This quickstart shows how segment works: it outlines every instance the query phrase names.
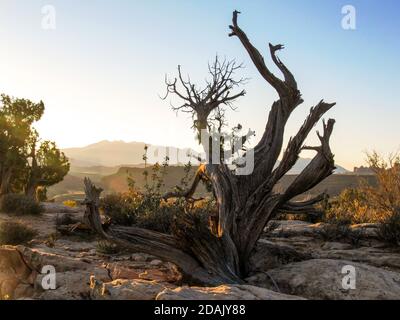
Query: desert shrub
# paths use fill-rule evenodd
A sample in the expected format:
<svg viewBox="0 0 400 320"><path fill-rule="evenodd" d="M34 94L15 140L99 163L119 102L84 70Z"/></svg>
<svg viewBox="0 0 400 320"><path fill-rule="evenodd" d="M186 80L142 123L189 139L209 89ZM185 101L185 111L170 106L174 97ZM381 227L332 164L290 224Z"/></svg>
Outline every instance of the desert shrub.
<svg viewBox="0 0 400 320"><path fill-rule="evenodd" d="M137 191L135 192L131 191L126 193L108 195L101 200L101 208L105 215L110 218L113 224L124 225L134 225L143 228L159 232L167 233L171 233L173 228L173 224L176 218L188 212L207 215L212 211L215 206L215 202L208 200L197 201L194 203L189 202L184 199L177 199L169 201L165 201L159 194L144 194Z"/></svg>
<svg viewBox="0 0 400 320"><path fill-rule="evenodd" d="M175 206L174 204L162 203L160 202L157 207L152 206L148 206L144 202L139 209L136 216L136 221L135 225L139 227L155 231L166 233L171 233L172 229L172 225L174 218L182 212L181 206Z"/></svg>
<svg viewBox="0 0 400 320"><path fill-rule="evenodd" d="M33 199L24 195L20 194L6 194L1 197L0 202L0 207L1 211L9 214L22 215L37 215L43 212L44 208L38 203Z"/></svg>
<svg viewBox="0 0 400 320"><path fill-rule="evenodd" d="M400 208L400 155L392 156L387 160L375 152L368 156L368 162L371 168L374 172L377 179L377 185L375 186L366 185L363 189L367 193L368 201L373 207L381 210L381 218L385 219L387 217L397 212L397 209Z"/></svg>
<svg viewBox="0 0 400 320"><path fill-rule="evenodd" d="M330 221L335 220L348 220L352 223L378 223L386 220L393 215L400 206L400 157L390 157L389 160L386 160L375 152L368 155L368 161L370 168L374 171L376 178L376 185L369 185L364 181L359 187L354 189L346 189L330 203L329 207L326 211L326 220Z"/></svg>
<svg viewBox="0 0 400 320"><path fill-rule="evenodd" d="M138 207L141 201L139 197L129 193L117 193L108 195L101 199L101 203L100 205L103 212L106 216L110 218L113 223L127 226L131 225L135 222L135 218Z"/></svg>
<svg viewBox="0 0 400 320"><path fill-rule="evenodd" d="M361 241L364 237L365 232L363 228L352 228L348 221L344 220L339 221L335 221L323 225L319 232L320 237L325 241L336 241L347 242L355 246L359 246Z"/></svg>
<svg viewBox="0 0 400 320"><path fill-rule="evenodd" d="M96 246L96 251L101 254L112 255L119 253L121 250L121 248L117 245L109 241L105 240L101 240L100 242L99 240Z"/></svg>
<svg viewBox="0 0 400 320"><path fill-rule="evenodd" d="M384 220L382 222L379 226L377 230L377 235L379 239L389 244L396 245L397 247L400 243L400 208L398 208L394 214L390 216L389 216Z"/></svg>
<svg viewBox="0 0 400 320"><path fill-rule="evenodd" d="M33 239L37 232L34 230L20 223L14 222L4 222L0 224L0 245L17 245L26 243Z"/></svg>
<svg viewBox="0 0 400 320"><path fill-rule="evenodd" d="M159 196L152 194L151 195L147 194L145 195L139 192L134 192L130 191L125 193L113 194L105 196L101 201L101 207L105 215L111 219L111 222L115 224L128 226L134 224L141 227L157 231L161 231L165 232L170 229L174 208L167 205L165 203Z"/></svg>
<svg viewBox="0 0 400 320"><path fill-rule="evenodd" d="M368 161L370 168L374 171L376 178L376 185L369 185L363 182L357 189L346 189L331 203L326 211L326 216L325 220L332 224L323 233L323 237L332 240L342 237L346 237L354 244L358 244L360 240L363 236L362 229L346 231L342 222L349 223L379 223L377 231L378 238L387 243L398 245L400 241L400 156L389 157L387 161L375 152L368 155Z"/></svg>
<svg viewBox="0 0 400 320"><path fill-rule="evenodd" d="M157 206L152 205L147 207L145 202L138 210L136 218L136 225L140 227L164 233L172 233L175 226L176 220L187 214L192 214L192 215L208 217L215 209L215 202L209 199L193 202L189 202L184 199L177 199L173 201L166 202L160 198Z"/></svg>
<svg viewBox="0 0 400 320"><path fill-rule="evenodd" d="M330 203L326 211L325 221L333 223L336 221L339 222L344 221L350 223L361 223L375 221L376 219L376 211L369 205L368 200L367 194L361 189L352 189L348 188L350 189L346 189Z"/></svg>
<svg viewBox="0 0 400 320"><path fill-rule="evenodd" d="M135 225L142 228L165 233L172 233L176 218L188 212L208 215L216 204L208 200L197 201L184 199L178 199L166 201L161 193L161 188L165 185L164 180L169 160L167 156L161 166L158 162L149 169L147 167L147 147L145 147L145 152L143 158L145 165L145 169L143 173L145 180L145 184L143 190L136 189L136 184L132 177L128 176L128 183L129 191L124 193L113 194L105 196L101 201L101 208L104 214L111 219L111 223L122 225ZM188 187L190 180L191 163L189 162L185 167L185 176L181 179L180 186L176 186L177 190L182 190Z"/></svg>
<svg viewBox="0 0 400 320"><path fill-rule="evenodd" d="M73 200L65 200L63 203L63 205L68 207L73 208L77 207L77 202Z"/></svg>
<svg viewBox="0 0 400 320"><path fill-rule="evenodd" d="M324 224L321 229L320 228L319 234L325 242L326 241L336 241L348 239L352 231L351 230L350 224L346 220L342 220L340 221L331 221L331 223Z"/></svg>

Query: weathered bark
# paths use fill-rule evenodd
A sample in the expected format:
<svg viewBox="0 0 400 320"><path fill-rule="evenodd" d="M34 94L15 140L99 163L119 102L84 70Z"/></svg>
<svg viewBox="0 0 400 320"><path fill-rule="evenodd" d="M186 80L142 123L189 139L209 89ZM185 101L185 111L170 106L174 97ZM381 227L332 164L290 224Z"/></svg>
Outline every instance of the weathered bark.
<svg viewBox="0 0 400 320"><path fill-rule="evenodd" d="M244 176L237 175L224 163L207 163L202 166L189 190L176 193L167 194L166 197L192 197L198 183L204 176L212 185L218 208L218 217L210 219L189 214L178 224L173 236L163 235L134 228L126 228L111 226L109 231L103 232L93 201L89 198L88 213L92 220L91 224L96 231L104 237L137 250L151 253L177 264L187 274L191 274L204 283L229 282L239 282L248 274L250 266L250 256L268 221L277 214L286 210L311 211L315 203L321 200L321 197L302 203L291 202L293 198L309 190L333 173L334 167L333 155L328 144L335 121L331 119L323 123L323 135L317 134L322 145L315 147L305 147L304 142L310 132L326 112L336 105L322 101L312 108L309 115L295 136L290 139L279 165L275 165L282 151L285 126L291 114L303 101L296 81L293 75L277 56L277 51L283 49L282 45L269 45L272 60L284 76L284 80L279 79L270 71L261 55L238 25L238 12L234 11L231 37L235 36L240 40L260 74L278 93L280 99L273 103L264 133L254 149L254 170L250 175ZM231 79L232 68L215 68L220 75L212 73L213 79L204 90L199 90L188 81L184 81L179 66L179 78L184 94L177 89L178 79L167 83L168 94L174 94L183 101L183 105L175 109L192 113L194 120L194 127L200 136L202 130L211 128L209 115L221 106L229 104L246 93L230 94L232 88L228 83L241 84ZM303 171L283 193L274 193L274 187L283 176L293 167L304 149L316 151L316 156ZM211 153L209 146L203 146L207 152ZM208 220L213 225L207 225Z"/></svg>
<svg viewBox="0 0 400 320"><path fill-rule="evenodd" d="M135 251L146 253L157 256L165 260L175 263L182 272L186 279L194 283L213 285L217 285L223 283L233 283L242 281L238 278L234 281L229 277L225 277L217 273L213 273L201 266L198 260L186 252L181 249L182 246L175 237L157 232L134 227L126 227L111 225L105 230L102 223L99 212L99 199L102 189L95 187L88 178L84 179L86 199L85 198L86 209L84 219L85 224L89 226L99 235L105 239L113 242L125 248Z"/></svg>
<svg viewBox="0 0 400 320"><path fill-rule="evenodd" d="M12 169L11 167L4 170L1 178L0 193L0 195L4 195L9 193L10 191L10 187L12 175Z"/></svg>
<svg viewBox="0 0 400 320"><path fill-rule="evenodd" d="M298 214L310 216L316 218L321 218L324 214L323 210L315 207L315 205L328 198L328 196L324 193L312 199L305 201L300 202L298 201L290 201L286 203L279 208L279 213L286 214Z"/></svg>
<svg viewBox="0 0 400 320"><path fill-rule="evenodd" d="M36 140L32 142L31 159L31 165L30 167L28 179L25 188L25 195L31 198L36 200L36 191L38 187L38 183L37 170L38 166L36 156Z"/></svg>

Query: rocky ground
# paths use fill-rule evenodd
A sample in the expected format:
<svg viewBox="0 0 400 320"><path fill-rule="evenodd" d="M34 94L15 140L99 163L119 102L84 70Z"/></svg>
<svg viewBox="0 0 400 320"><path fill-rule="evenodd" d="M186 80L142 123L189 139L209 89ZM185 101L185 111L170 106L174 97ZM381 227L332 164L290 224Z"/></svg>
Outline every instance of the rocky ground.
<svg viewBox="0 0 400 320"><path fill-rule="evenodd" d="M91 237L61 236L56 233L56 219L67 212L78 219L82 212L55 205L48 204L44 214L39 217L22 217L18 219L39 231L38 237L26 246L0 246L0 299L118 299L150 300L205 299L260 299L264 300L309 299L400 299L400 250L389 247L378 241L374 234L376 226L371 224L352 226L352 236L339 241L327 241L325 224L314 224L298 221L279 221L270 223L267 234L259 241L258 249L253 256L254 271L247 280L247 285L226 285L213 288L190 287L183 283L180 273L173 264L142 253L122 253L114 255L100 254L97 249L97 240ZM42 272L44 266L53 266L56 271L56 290L44 290L42 284L44 276ZM342 273L344 266L352 266L355 271L355 289L350 289L343 285L343 279L347 275ZM0 213L0 221L15 220L15 218Z"/></svg>

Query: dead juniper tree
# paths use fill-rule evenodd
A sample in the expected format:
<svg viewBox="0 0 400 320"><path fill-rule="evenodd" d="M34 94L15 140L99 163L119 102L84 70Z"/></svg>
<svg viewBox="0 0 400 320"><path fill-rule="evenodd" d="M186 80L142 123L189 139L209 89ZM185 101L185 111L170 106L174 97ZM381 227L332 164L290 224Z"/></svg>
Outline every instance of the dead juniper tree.
<svg viewBox="0 0 400 320"><path fill-rule="evenodd" d="M133 227L110 226L104 231L98 213L98 199L100 192L86 179L87 206L86 219L93 229L105 238L138 251L149 253L174 263L181 269L182 273L194 282L210 285L225 283L241 283L250 270L249 259L268 221L281 211L307 212L323 197L319 196L306 202L294 202L293 198L307 191L332 174L335 167L329 141L335 121L331 119L323 123L323 133L318 135L321 145L312 147L304 146L305 139L324 114L335 105L321 101L316 106L311 108L310 113L296 135L289 140L280 162L276 165L278 158L282 151L285 125L294 109L303 102L294 76L277 56L277 51L284 49L282 45L268 45L272 60L283 74L283 80L274 75L267 66L262 55L252 44L238 24L238 12L234 11L230 35L240 40L260 74L278 93L279 99L272 104L265 130L258 144L252 149L254 164L253 172L246 175L238 175L236 170L223 161L216 163L210 161L201 166L191 187L181 192L170 193L165 197L191 197L199 181L206 178L212 185L218 208L217 217L206 218L189 213L177 222L173 236ZM212 121L218 120L218 115L224 106L228 106L239 97L244 95L245 91L233 92L242 82L233 80L233 74L237 67L234 63L221 63L217 61L210 69L212 78L203 90L199 89L189 81L183 78L179 67L179 77L173 81L167 81L168 93L177 95L184 103L176 109L193 114L194 126L200 139L202 132L211 130ZM295 165L300 153L304 149L316 151L316 155L303 171L284 192L278 193L273 189L278 181ZM184 90L179 92L178 85Z"/></svg>

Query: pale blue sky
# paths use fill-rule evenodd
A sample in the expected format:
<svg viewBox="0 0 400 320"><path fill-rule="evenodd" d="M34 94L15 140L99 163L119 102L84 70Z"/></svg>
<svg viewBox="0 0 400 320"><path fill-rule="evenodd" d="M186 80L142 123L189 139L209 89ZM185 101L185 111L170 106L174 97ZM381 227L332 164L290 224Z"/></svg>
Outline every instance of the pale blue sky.
<svg viewBox="0 0 400 320"><path fill-rule="evenodd" d="M202 80L206 74L207 64L216 54L242 62L247 66L242 75L252 78L246 86L247 96L237 101L238 111L227 113L230 123L252 128L260 135L265 125L269 108L276 96L274 92L258 74L238 40L227 36L233 9L242 11L239 22L255 45L263 52L267 61L273 70L267 51L268 42L286 44L286 49L280 55L296 76L306 102L295 111L287 127L286 140L298 130L310 108L322 98L339 103L326 116L336 118L337 125L331 142L337 163L349 168L363 163L364 151L374 149L386 153L398 150L400 146L399 72L400 26L400 3L396 0L323 1L317 0L222 1L168 0L149 1L119 0L115 1L95 0L0 0L0 92L46 102L46 112L38 127L43 137L54 140L62 147L81 146L105 139L112 140L139 141L155 144L193 147L195 143L190 121L184 113L177 117L166 102L160 100L158 95L164 92L164 73L173 74L178 63L196 79ZM349 31L341 28L341 8L348 3L357 9L357 29ZM55 5L57 30L42 30L42 5ZM316 140L314 132L308 141L311 145Z"/></svg>

